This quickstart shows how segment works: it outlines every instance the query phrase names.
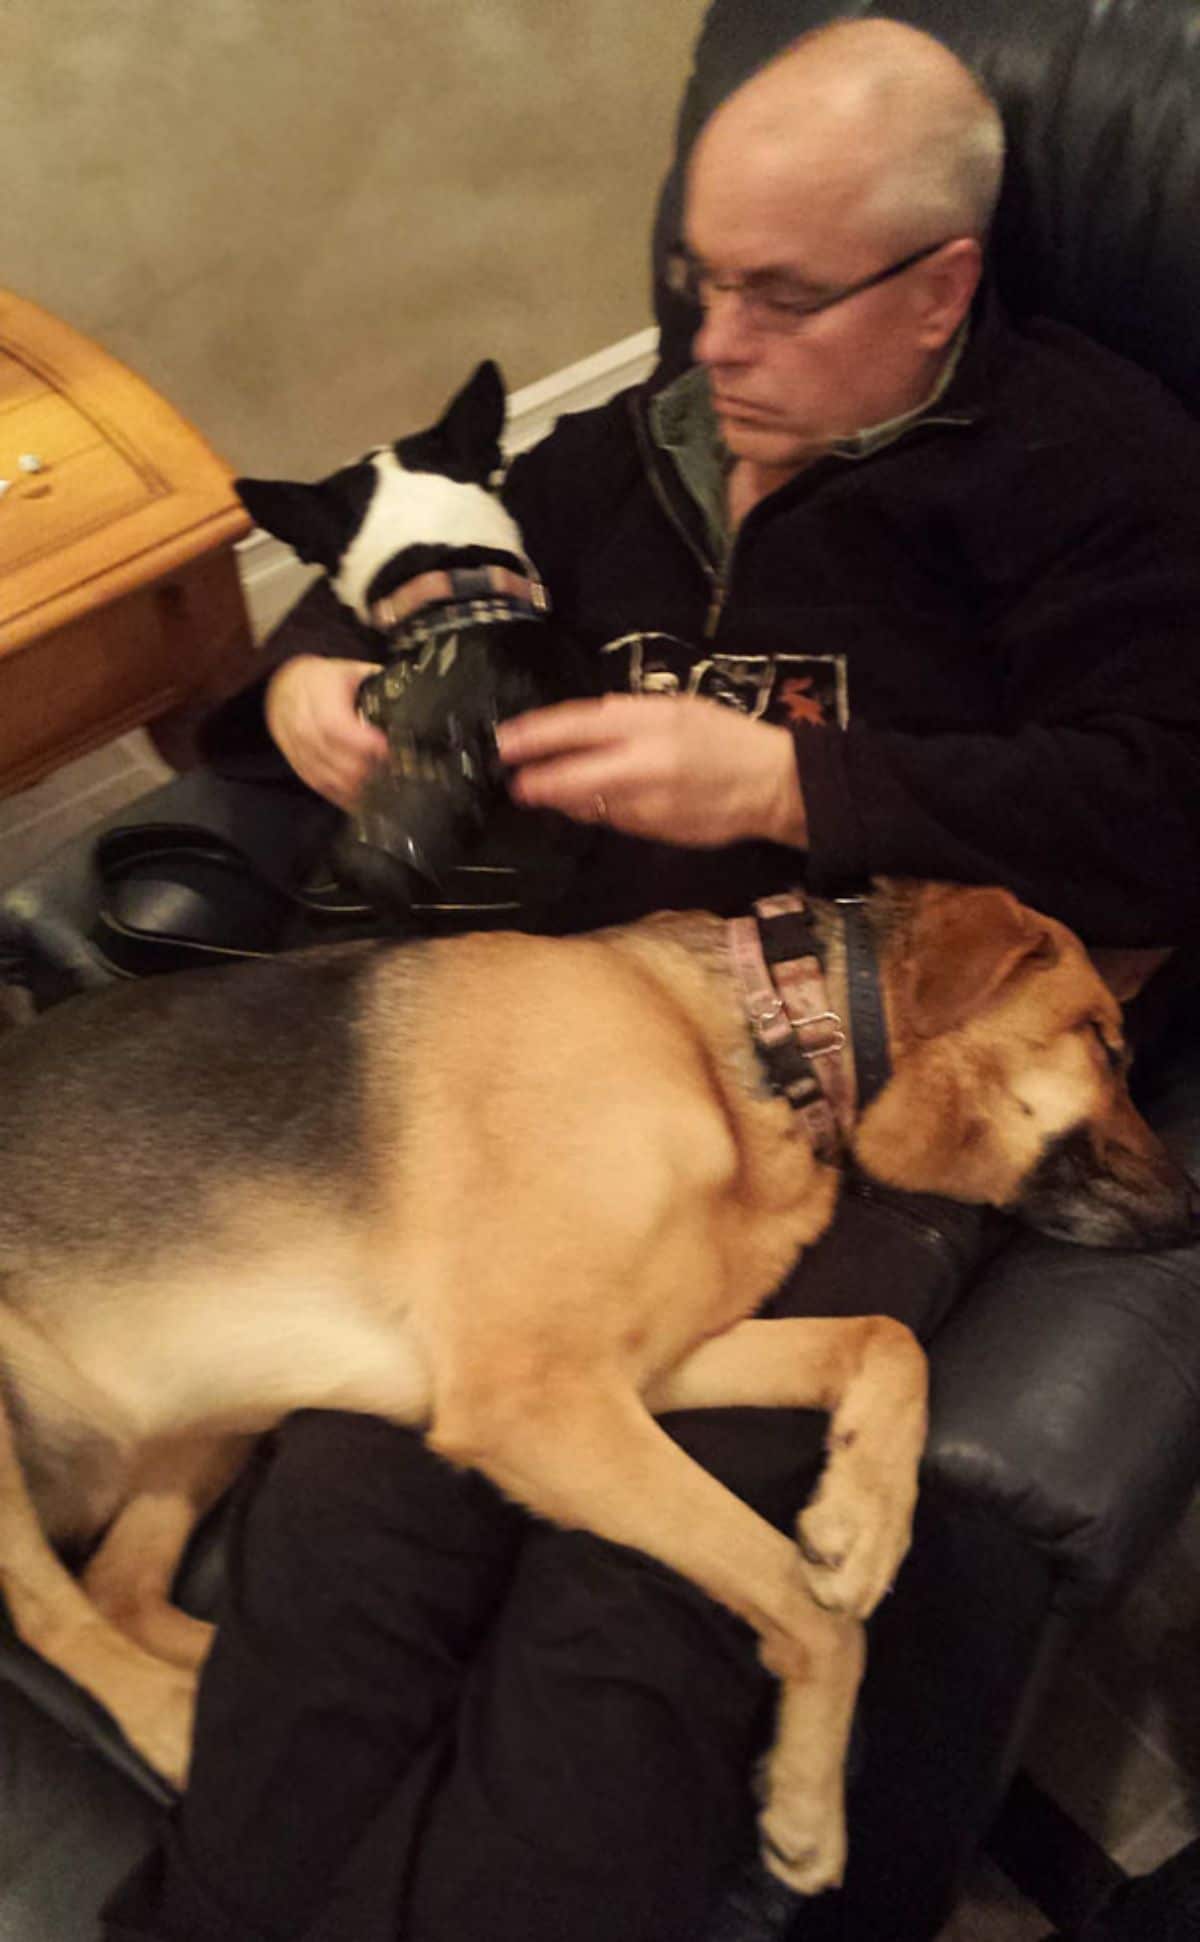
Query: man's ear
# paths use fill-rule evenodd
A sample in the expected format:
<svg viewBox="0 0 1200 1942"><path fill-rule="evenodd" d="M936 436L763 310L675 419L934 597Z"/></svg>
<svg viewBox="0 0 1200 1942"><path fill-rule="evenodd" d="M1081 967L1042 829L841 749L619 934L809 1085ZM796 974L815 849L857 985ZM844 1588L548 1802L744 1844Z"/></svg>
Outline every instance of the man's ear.
<svg viewBox="0 0 1200 1942"><path fill-rule="evenodd" d="M935 886L924 894L911 937L907 966L906 1019L915 1036L928 1039L955 1028L985 1010L1015 976L1036 964L1047 965L1057 961L1058 947L1046 922L1003 889Z"/></svg>
<svg viewBox="0 0 1200 1942"><path fill-rule="evenodd" d="M979 243L971 237L959 237L949 243L924 266L926 274L922 281L919 317L919 341L923 349L934 351L948 345L969 310L982 274L982 253Z"/></svg>

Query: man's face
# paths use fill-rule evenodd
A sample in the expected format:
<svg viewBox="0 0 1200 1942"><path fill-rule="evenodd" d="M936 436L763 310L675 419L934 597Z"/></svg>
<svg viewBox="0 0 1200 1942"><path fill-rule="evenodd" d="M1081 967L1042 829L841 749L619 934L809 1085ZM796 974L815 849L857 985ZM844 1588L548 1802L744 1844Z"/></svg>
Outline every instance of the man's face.
<svg viewBox="0 0 1200 1942"><path fill-rule="evenodd" d="M931 264L924 261L898 277L782 329L764 328L740 292L715 290L694 344L695 357L708 369L715 408L727 447L734 456L771 470L798 467L835 440L913 409L928 394L943 342L929 326ZM786 158L720 141L701 144L689 179L685 231L688 248L717 282L746 280L756 290L818 301L879 272L909 253L910 244L889 242L862 215L870 178L862 166L813 153Z"/></svg>

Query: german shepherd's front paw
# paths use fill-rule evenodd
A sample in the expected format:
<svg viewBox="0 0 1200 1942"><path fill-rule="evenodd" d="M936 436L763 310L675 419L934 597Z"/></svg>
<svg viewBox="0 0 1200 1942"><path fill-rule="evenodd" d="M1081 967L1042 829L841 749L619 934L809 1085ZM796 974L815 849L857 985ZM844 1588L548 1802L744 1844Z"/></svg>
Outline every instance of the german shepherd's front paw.
<svg viewBox="0 0 1200 1942"><path fill-rule="evenodd" d="M805 1581L814 1601L825 1609L866 1619L891 1587L910 1543L913 1497L879 1481L855 1474L847 1467L828 1471L813 1501L798 1515L796 1531Z"/></svg>

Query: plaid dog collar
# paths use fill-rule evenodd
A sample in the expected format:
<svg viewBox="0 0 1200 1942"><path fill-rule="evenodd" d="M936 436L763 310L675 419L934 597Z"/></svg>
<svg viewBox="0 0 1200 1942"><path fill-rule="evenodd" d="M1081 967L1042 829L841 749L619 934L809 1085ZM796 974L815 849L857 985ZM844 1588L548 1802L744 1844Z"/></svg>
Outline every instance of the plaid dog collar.
<svg viewBox="0 0 1200 1942"><path fill-rule="evenodd" d="M373 604L369 612L372 626L394 638L411 636L471 624L487 624L503 620L544 618L550 610L549 594L535 573L522 574L503 566L489 564L422 573Z"/></svg>

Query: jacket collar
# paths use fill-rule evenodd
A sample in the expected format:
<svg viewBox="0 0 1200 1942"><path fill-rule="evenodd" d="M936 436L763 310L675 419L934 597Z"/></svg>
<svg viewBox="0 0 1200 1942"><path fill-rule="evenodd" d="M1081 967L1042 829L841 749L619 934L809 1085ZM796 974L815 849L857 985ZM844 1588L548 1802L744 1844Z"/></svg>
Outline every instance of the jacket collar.
<svg viewBox="0 0 1200 1942"><path fill-rule="evenodd" d="M681 375L662 365L627 398L644 464L660 499L697 552L721 573L726 569L733 543L728 525L724 484L726 461L703 367L693 366ZM984 277L970 313L967 333L943 389L899 426L890 426L889 447L929 430L970 428L987 420L993 369L1010 329L996 300L989 275ZM867 460L868 453L828 453L802 472L792 486L798 491L820 479L829 467Z"/></svg>

